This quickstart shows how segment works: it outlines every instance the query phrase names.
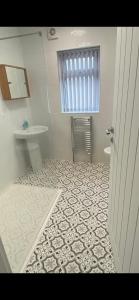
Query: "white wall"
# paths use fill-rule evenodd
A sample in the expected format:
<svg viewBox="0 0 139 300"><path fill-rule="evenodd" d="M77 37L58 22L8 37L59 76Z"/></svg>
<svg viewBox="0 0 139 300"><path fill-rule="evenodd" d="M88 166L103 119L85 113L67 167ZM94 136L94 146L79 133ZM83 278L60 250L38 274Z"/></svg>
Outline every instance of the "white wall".
<svg viewBox="0 0 139 300"><path fill-rule="evenodd" d="M28 119L31 123L31 116L29 106L29 100L24 99L11 101L4 101L0 91L0 192L10 183L14 181L16 177L24 173L28 162L28 157L22 153L23 146L21 142L17 142L14 137L13 133L15 129L20 127L24 119ZM24 63L22 53L21 43L19 38L15 38L17 39L12 39L0 41L0 64L8 64L20 66L24 67ZM7 36L19 34L17 28L11 27L0 27L0 37L5 37Z"/></svg>
<svg viewBox="0 0 139 300"><path fill-rule="evenodd" d="M60 98L59 83L57 63L57 55L56 51L61 50L80 47L100 45L101 56L100 60L101 76L101 88L100 111L99 113L93 114L94 126L94 161L107 161L108 157L103 151L105 147L109 145L109 139L105 133L105 129L111 126L112 116L113 89L114 79L115 53L116 37L116 28L108 27L105 28L101 27L56 27L58 39L49 41L47 39L47 28L31 27L33 28L21 27L20 32L24 33L42 30L42 40L44 51L44 55L41 50L36 50L34 42L32 47L30 36L30 44L24 44L24 57L31 75L31 78L35 77L36 79L32 85L34 91L33 98L33 105L32 107L35 123L42 122L47 122L49 127L48 138L49 136L48 143L44 144L43 150L44 156L59 159L72 159L70 121L70 116L66 114L61 114ZM42 59L39 59L39 51L42 58L45 55L46 65L46 76L44 81L42 75ZM41 92L45 87L48 91L48 97L47 92L43 93L43 98ZM71 33L76 30L76 36ZM31 51L27 50L29 46ZM42 80L39 80L40 75Z"/></svg>
<svg viewBox="0 0 139 300"><path fill-rule="evenodd" d="M32 123L35 124L45 125L49 125L48 118L47 84L46 73L46 66L44 53L42 37L38 35L34 35L30 36L26 36L21 38L21 40L23 55L26 68L27 69L29 82L31 98L30 105L32 116ZM44 158L48 157L48 150L49 144L48 135L47 133L40 136L39 140L42 156ZM28 31L31 32L33 31L28 28Z"/></svg>
<svg viewBox="0 0 139 300"><path fill-rule="evenodd" d="M99 113L93 114L94 126L94 161L104 161L108 158L104 153L103 149L109 145L109 140L105 133L105 129L111 126L112 116L113 89L114 79L115 54L116 34L116 28L88 27L83 28L59 27L57 31L58 40L47 41L46 48L47 69L48 89L50 111L51 115L50 119L51 127L51 156L58 159L72 159L70 128L70 119L69 115L63 114L61 112L60 99L59 82L57 64L57 55L56 51L61 50L82 47L100 45L100 58L101 88L100 111ZM71 34L76 30L76 36Z"/></svg>

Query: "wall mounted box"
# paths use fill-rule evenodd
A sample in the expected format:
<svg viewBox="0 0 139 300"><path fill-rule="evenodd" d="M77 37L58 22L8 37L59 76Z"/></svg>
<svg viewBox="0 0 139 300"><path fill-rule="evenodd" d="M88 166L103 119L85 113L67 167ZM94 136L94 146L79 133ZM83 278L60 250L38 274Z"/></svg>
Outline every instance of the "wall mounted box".
<svg viewBox="0 0 139 300"><path fill-rule="evenodd" d="M16 66L1 64L0 67L0 86L2 94L4 100L13 100L26 98L30 97L29 85L28 83L27 72L25 68Z"/></svg>

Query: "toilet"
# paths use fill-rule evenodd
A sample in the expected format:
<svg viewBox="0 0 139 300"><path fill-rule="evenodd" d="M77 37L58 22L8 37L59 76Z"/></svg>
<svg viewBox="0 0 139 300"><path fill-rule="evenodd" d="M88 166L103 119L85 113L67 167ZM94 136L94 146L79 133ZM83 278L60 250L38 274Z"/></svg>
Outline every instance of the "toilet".
<svg viewBox="0 0 139 300"><path fill-rule="evenodd" d="M110 146L105 148L104 147L104 152L109 155L111 154L111 147Z"/></svg>

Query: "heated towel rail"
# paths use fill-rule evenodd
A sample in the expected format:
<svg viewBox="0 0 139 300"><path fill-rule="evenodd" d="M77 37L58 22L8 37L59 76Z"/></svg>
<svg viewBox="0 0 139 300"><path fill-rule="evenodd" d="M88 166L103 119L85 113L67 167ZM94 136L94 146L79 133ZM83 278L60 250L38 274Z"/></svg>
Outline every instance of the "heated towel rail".
<svg viewBox="0 0 139 300"><path fill-rule="evenodd" d="M77 153L79 151L85 151L90 157L90 161L92 164L92 116L88 117L71 117L71 129L72 145L73 157L73 161L75 161L75 153Z"/></svg>

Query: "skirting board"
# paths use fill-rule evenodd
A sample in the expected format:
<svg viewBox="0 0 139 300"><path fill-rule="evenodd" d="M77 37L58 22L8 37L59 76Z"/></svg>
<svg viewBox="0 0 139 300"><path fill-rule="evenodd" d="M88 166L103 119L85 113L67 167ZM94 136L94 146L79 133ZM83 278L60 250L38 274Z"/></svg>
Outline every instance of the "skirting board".
<svg viewBox="0 0 139 300"><path fill-rule="evenodd" d="M110 228L110 225L109 228L109 234L112 247L112 248L114 259L116 271L118 273L123 273L122 270L122 266L121 266L118 254L117 248L115 243L114 236Z"/></svg>

